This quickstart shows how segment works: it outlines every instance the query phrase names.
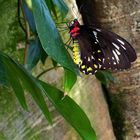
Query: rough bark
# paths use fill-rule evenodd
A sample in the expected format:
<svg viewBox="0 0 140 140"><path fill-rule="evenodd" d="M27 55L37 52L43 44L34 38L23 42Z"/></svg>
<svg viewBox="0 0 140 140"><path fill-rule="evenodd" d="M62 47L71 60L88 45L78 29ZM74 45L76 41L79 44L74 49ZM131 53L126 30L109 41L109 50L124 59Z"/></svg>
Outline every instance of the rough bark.
<svg viewBox="0 0 140 140"><path fill-rule="evenodd" d="M139 140L140 138L140 75L139 71L140 67L139 62L139 57L140 47L139 49L140 41L140 1L138 0L108 0L97 0L93 2L93 0L88 0L87 3L91 3L91 5L88 5L89 15L93 15L91 13L91 12L96 14L97 21L100 21L101 25L107 29L109 29L117 33L123 37L131 43L136 50L137 51L138 59L133 65L131 69L126 71L120 72L114 74L117 78L119 82L115 84L111 84L109 88L109 102L110 112L112 116L113 123L116 136L118 140ZM94 16L89 16L87 20L94 22ZM94 3L94 9L89 9L92 7L92 3Z"/></svg>

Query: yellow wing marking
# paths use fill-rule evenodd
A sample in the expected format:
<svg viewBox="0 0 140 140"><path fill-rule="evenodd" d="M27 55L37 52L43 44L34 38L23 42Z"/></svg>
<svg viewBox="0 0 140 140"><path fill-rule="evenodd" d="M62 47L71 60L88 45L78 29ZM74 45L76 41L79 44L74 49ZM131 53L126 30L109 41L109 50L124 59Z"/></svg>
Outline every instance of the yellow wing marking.
<svg viewBox="0 0 140 140"><path fill-rule="evenodd" d="M98 67L95 63L94 66L95 68L99 68Z"/></svg>
<svg viewBox="0 0 140 140"><path fill-rule="evenodd" d="M87 67L87 72L94 70L90 67L88 69Z"/></svg>
<svg viewBox="0 0 140 140"><path fill-rule="evenodd" d="M86 67L87 66L83 65L82 64L81 69L85 69Z"/></svg>

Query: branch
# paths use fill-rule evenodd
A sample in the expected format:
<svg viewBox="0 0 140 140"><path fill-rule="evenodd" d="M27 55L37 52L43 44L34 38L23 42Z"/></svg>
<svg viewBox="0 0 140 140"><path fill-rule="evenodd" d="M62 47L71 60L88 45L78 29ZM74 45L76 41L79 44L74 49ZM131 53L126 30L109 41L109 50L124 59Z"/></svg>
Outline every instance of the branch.
<svg viewBox="0 0 140 140"><path fill-rule="evenodd" d="M22 0L18 0L18 20L21 27L25 33L26 39L24 53L24 64L26 64L28 51L29 47L30 32L29 24L28 23L26 19L26 16L24 12L22 7L23 1ZM23 25L20 19L20 7L22 12L24 23L25 21L25 28Z"/></svg>

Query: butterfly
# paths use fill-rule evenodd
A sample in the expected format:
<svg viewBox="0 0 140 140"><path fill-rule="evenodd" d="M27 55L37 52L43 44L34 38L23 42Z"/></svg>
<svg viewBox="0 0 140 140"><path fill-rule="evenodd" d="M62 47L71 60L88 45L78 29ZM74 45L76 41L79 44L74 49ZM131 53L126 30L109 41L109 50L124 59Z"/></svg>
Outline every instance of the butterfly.
<svg viewBox="0 0 140 140"><path fill-rule="evenodd" d="M73 49L73 59L74 61L78 66L81 72L85 73L86 75L90 74L94 74L99 70L111 69L114 70L121 70L126 69L131 67L131 62L133 62L137 59L136 53L133 47L124 39L118 35L114 33L101 28L99 28L92 26L80 25L80 24L77 19L75 19L68 25L69 29L70 37L72 39L73 43L72 47Z"/></svg>

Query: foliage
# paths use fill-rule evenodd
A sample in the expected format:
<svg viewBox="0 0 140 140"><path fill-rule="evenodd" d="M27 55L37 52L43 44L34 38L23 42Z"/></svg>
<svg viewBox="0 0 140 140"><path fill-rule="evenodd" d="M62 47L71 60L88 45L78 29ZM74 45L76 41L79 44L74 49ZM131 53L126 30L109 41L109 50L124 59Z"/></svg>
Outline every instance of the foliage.
<svg viewBox="0 0 140 140"><path fill-rule="evenodd" d="M18 5L20 9L18 16L20 24L24 32L22 32L18 25L16 12L17 8L17 3L10 0L6 1L2 1L0 8L2 12L0 26L4 29L0 33L4 35L0 37L1 42L0 59L0 84L6 86L11 86L19 102L24 109L28 111L28 108L25 97L25 92L30 94L38 106L42 111L49 123L52 123L52 118L48 108L45 101L44 96L46 95L48 98L64 118L71 124L84 140L96 140L96 136L88 118L84 112L69 96L65 96L65 92L69 92L75 83L77 79L78 70L70 56L65 46L57 29L54 21L54 17L59 20L63 20L69 10L63 1L64 0L33 0L31 1L27 0L18 1ZM31 74L34 67L36 67L38 62L40 61L44 64L46 59L50 59L51 59L54 67L55 68L62 66L64 69L64 90L62 91L51 85L37 79ZM24 66L19 63L13 59L13 57L19 60L23 59L24 55ZM17 49L17 45L20 41L23 47L25 44L25 49L21 48ZM58 14L57 10L61 16L61 19L58 19ZM32 1L32 7L28 5ZM6 9L11 11L7 13ZM8 5L7 9L4 7ZM50 69L48 68L45 72L46 72ZM11 13L11 16L7 15ZM11 49L13 52L11 55ZM26 40L23 39L25 36ZM21 16L21 11L23 13ZM8 22L6 22L8 18Z"/></svg>
<svg viewBox="0 0 140 140"><path fill-rule="evenodd" d="M73 62L69 54L66 50L63 43L59 33L57 29L56 28L54 21L52 19L50 13L49 15L49 10L45 4L46 3L42 0L42 1L33 0L35 1L32 1L33 9L33 13L35 20L37 30L38 34L39 37L43 48L49 56L60 64L64 67L65 67L74 72L75 72L76 67Z"/></svg>
<svg viewBox="0 0 140 140"><path fill-rule="evenodd" d="M43 97L43 94L45 94L48 98L54 105L56 108L70 124L74 127L84 140L92 140L96 139L95 133L91 126L91 125L87 117L80 107L69 97L64 95L64 93L56 88L48 84L41 81L39 81L32 76L29 72L27 72L25 68L13 60L8 56L2 53L0 53L1 62L5 69L7 77L19 101L23 108L27 109L27 106L24 95L24 88L31 94L33 98L40 108L50 123L52 123L51 117ZM13 74L16 72L16 75ZM71 114L73 115L68 115ZM21 84L22 82L22 86Z"/></svg>
<svg viewBox="0 0 140 140"><path fill-rule="evenodd" d="M95 75L96 77L101 83L102 84L105 86L106 86L110 83L108 82L116 82L116 80L114 76L113 76L111 72L107 71L98 71Z"/></svg>

